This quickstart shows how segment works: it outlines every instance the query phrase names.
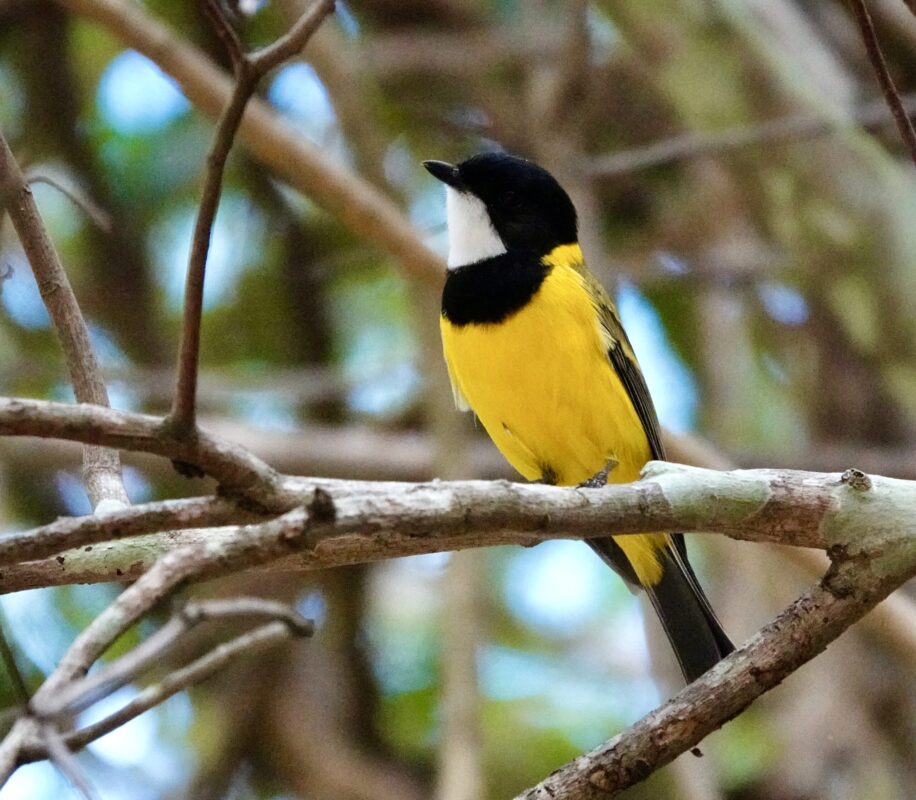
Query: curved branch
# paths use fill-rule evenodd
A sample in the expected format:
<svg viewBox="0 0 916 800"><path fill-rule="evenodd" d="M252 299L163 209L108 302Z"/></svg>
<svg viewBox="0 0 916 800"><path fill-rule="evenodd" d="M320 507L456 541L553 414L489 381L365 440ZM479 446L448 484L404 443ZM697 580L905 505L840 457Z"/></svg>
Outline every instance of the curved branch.
<svg viewBox="0 0 916 800"><path fill-rule="evenodd" d="M638 782L693 747L749 706L753 701L824 650L827 645L916 572L916 559L911 548L905 564L892 575L874 575L857 558L837 561L822 582L802 596L731 655L664 704L593 751L568 763L536 786L517 796L514 800L606 800Z"/></svg>

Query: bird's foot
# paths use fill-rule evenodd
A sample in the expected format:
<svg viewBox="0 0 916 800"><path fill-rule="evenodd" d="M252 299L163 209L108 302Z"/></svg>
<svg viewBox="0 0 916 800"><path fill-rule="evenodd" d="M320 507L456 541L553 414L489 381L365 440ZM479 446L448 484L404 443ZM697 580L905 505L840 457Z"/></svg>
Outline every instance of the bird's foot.
<svg viewBox="0 0 916 800"><path fill-rule="evenodd" d="M601 488L607 485L609 475L618 464L617 460L609 459L604 467L591 477L577 485L577 488L584 489L596 489Z"/></svg>

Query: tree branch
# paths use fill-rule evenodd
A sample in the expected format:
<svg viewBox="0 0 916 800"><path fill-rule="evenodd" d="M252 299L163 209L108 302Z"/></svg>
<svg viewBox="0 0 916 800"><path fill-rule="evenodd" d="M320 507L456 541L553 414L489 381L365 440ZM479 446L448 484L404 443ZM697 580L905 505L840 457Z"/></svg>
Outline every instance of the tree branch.
<svg viewBox="0 0 916 800"><path fill-rule="evenodd" d="M287 622L275 621L256 628L219 645L209 652L185 666L172 672L160 681L144 688L122 708L108 716L81 729L64 733L64 740L68 747L78 750L116 729L148 710L160 704L175 694L201 682L241 658L259 652L289 639L293 632ZM20 764L40 760L47 757L47 749L39 739L26 739L20 748L18 758Z"/></svg>
<svg viewBox="0 0 916 800"><path fill-rule="evenodd" d="M421 242L408 219L392 201L369 183L332 165L326 155L287 124L262 100L254 98L248 105L238 133L252 155L320 205L356 235L375 243L395 258L407 276L437 286L446 270L443 261ZM180 84L189 101L210 117L216 117L225 106L232 91L230 79L204 54L137 6L120 0L56 0L59 4L104 26L127 45L144 54Z"/></svg>
<svg viewBox="0 0 916 800"><path fill-rule="evenodd" d="M78 401L108 407L109 400L98 362L92 349L88 329L67 276L52 242L46 232L30 189L4 137L0 133L0 209L5 208L10 215L34 274L40 293L49 313L62 348ZM83 451L83 477L87 492L94 508L106 501L112 507L120 507L129 503L121 478L118 453L103 448L87 447Z"/></svg>
<svg viewBox="0 0 916 800"><path fill-rule="evenodd" d="M0 566L12 564L22 561L46 558L71 548L82 548L95 544L154 532L237 524L262 517L230 499L210 496L186 499L161 501L133 506L108 513L101 518L94 516L60 518L53 523L29 530L0 535Z"/></svg>
<svg viewBox="0 0 916 800"><path fill-rule="evenodd" d="M40 727L41 737L44 742L47 757L70 782L76 791L86 800L98 800L99 797L58 731L53 725L45 724Z"/></svg>
<svg viewBox="0 0 916 800"><path fill-rule="evenodd" d="M54 559L7 566L0 575L0 590L9 591L32 585L132 578L163 553L186 546L208 547L216 551L235 542L247 548L249 559L231 563L227 557L206 567L201 575L243 568L300 552L276 568L309 569L420 553L508 543L531 543L546 538L621 534L655 530L716 531L733 537L825 548L856 535L874 546L888 537L911 535L900 528L901 508L916 516L916 484L866 476L853 470L843 475L761 470L724 473L653 462L641 482L590 491L544 486L482 481L422 484L298 479L275 475L274 511L311 504L320 491L334 510L334 520L311 526L309 537L284 549L271 536L277 521L231 529L157 534L90 550L70 550ZM88 406L70 406L32 401L0 402L0 433L55 435L145 449L173 458L191 458L205 466L214 460L224 473L228 468L218 459L200 457L183 442L164 437L152 418ZM33 533L41 544L27 545L45 552L66 542L72 547L147 531L185 527L191 517L198 523L248 521L259 512L240 507L235 521L232 506L220 501L192 500L156 503L101 520L59 521ZM4 560L9 560L27 538L21 534L0 544ZM198 439L210 452L224 446L202 433ZM869 514L858 514L856 503L867 498Z"/></svg>
<svg viewBox="0 0 916 800"><path fill-rule="evenodd" d="M196 426L196 400L202 311L206 264L213 226L221 194L225 164L246 107L261 78L271 69L300 52L321 23L334 9L334 0L317 0L297 21L285 35L272 44L251 55L244 53L240 42L217 0L204 0L204 7L226 45L235 66L236 80L229 100L219 118L215 136L209 153L203 190L194 230L187 273L184 302L184 314L176 390L172 411L167 421L179 434L187 434Z"/></svg>
<svg viewBox="0 0 916 800"><path fill-rule="evenodd" d="M723 661L661 706L593 751L568 763L536 786L518 795L514 800L606 800L638 782L693 747L749 706L752 702L816 655L898 586L916 574L916 553L911 546L902 562L883 575L873 573L862 559L838 559L825 578Z"/></svg>
<svg viewBox="0 0 916 800"><path fill-rule="evenodd" d="M404 484L276 478L285 491L282 500L300 506L268 522L219 531L184 531L176 537L178 546L163 556L83 632L32 701L40 708L80 676L120 634L182 583L286 559L284 568L305 568L510 541L531 542L545 537L621 534L651 530L713 530L741 538L828 547L845 558L820 587L809 594L729 661L677 699L694 705L662 709L639 729L549 780L569 780L587 792L612 792L647 774L642 762L658 766L694 744L815 653L916 570L916 537L908 521L916 516L916 485L910 482L867 476L856 470L830 475L769 470L717 472L652 461L641 482L592 490L492 482ZM0 432L30 433L29 424L48 436L48 424L71 438L142 447L171 457L183 443L158 439L154 419L98 408L10 400L0 406ZM204 513L207 506L190 501L148 509L159 524L171 514ZM32 734L18 732L29 720L18 721L10 752L0 751L7 761ZM3 572L6 587L17 566Z"/></svg>
<svg viewBox="0 0 916 800"><path fill-rule="evenodd" d="M916 165L916 132L899 95L882 52L865 0L851 0L852 12L858 26L870 61L888 105L894 117L902 139L912 160Z"/></svg>
<svg viewBox="0 0 916 800"><path fill-rule="evenodd" d="M745 148L767 144L782 144L807 140L838 133L855 125L870 129L886 123L895 118L883 100L876 100L854 111L848 120L829 119L819 115L801 114L762 122L756 125L733 127L717 133L687 133L659 141L644 147L631 149L593 159L588 166L592 178L603 180L649 168L708 155L728 153ZM916 94L909 94L900 98L904 113L909 117L916 114Z"/></svg>
<svg viewBox="0 0 916 800"><path fill-rule="evenodd" d="M282 622L294 635L311 636L314 631L313 623L300 615L288 605L258 598L237 597L231 599L192 602L183 607L161 628L126 654L89 676L70 683L62 690L53 695L31 700L29 712L45 721L76 715L136 678L166 657L187 634L202 623L217 619L263 619Z"/></svg>
<svg viewBox="0 0 916 800"><path fill-rule="evenodd" d="M243 448L201 431L188 438L179 437L166 426L161 418L109 409L95 405L72 405L34 400L0 398L0 435L31 436L66 439L120 449L135 450L152 453L190 464L217 480L226 491L239 495L267 508L289 508L289 501L285 499L281 475Z"/></svg>

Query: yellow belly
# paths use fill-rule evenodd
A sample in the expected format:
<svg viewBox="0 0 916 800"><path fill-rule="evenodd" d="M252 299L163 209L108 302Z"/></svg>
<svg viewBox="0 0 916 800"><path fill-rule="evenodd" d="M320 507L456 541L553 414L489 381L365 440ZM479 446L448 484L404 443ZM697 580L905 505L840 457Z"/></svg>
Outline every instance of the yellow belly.
<svg viewBox="0 0 916 800"><path fill-rule="evenodd" d="M444 350L452 381L469 404L502 454L527 480L538 480L550 473L558 485L575 485L594 476L610 462L616 462L608 481L625 482L636 480L643 465L651 458L651 450L640 420L625 389L608 360L596 309L579 273L572 268L558 265L553 268L534 297L524 308L499 324L474 324L457 327L442 318L441 327ZM655 584L661 575L655 551L669 541L665 534L621 537L617 540L634 567L642 583Z"/></svg>

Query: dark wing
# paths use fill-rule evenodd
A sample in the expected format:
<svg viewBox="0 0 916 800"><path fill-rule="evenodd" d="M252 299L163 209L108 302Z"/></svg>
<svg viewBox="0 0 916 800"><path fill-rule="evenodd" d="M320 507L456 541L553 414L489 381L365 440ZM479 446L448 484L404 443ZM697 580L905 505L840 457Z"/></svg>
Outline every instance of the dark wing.
<svg viewBox="0 0 916 800"><path fill-rule="evenodd" d="M631 344L621 323L616 308L607 293L594 277L583 271L587 280L589 292L594 298L600 321L606 340L608 359L624 386L641 422L647 437L653 458L659 460L665 460L665 452L661 441L660 428L655 408Z"/></svg>
<svg viewBox="0 0 916 800"><path fill-rule="evenodd" d="M619 318L615 305L604 288L587 270L583 264L582 271L595 304L606 341L608 359L621 381L635 409L645 431L653 458L664 461L666 457L660 434L660 426L652 399L631 344ZM671 534L675 547L695 584L696 580L686 560L686 546L682 534Z"/></svg>

